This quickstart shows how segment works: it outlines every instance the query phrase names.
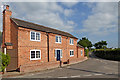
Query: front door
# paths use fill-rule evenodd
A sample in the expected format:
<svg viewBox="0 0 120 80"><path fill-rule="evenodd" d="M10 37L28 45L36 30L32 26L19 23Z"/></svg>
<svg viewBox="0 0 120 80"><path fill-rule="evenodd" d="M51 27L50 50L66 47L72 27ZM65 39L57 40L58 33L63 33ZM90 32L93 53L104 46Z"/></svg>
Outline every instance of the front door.
<svg viewBox="0 0 120 80"><path fill-rule="evenodd" d="M57 50L57 61L60 61L60 50Z"/></svg>

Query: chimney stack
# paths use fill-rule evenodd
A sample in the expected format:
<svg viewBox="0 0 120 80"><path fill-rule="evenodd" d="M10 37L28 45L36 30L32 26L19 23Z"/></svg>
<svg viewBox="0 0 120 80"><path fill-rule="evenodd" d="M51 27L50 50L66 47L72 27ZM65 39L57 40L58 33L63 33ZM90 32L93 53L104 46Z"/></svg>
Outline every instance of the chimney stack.
<svg viewBox="0 0 120 80"><path fill-rule="evenodd" d="M3 42L1 43L3 43L2 47L5 47L5 43L11 43L11 22L10 18L12 14L12 13L9 9L9 5L6 5L6 9L3 10Z"/></svg>
<svg viewBox="0 0 120 80"><path fill-rule="evenodd" d="M6 5L6 10L9 10L9 5Z"/></svg>

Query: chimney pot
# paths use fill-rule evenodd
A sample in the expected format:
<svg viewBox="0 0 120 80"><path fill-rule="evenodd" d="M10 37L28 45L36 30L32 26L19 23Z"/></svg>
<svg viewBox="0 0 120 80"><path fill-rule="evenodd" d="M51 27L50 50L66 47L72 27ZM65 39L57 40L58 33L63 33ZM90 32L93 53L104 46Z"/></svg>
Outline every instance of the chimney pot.
<svg viewBox="0 0 120 80"><path fill-rule="evenodd" d="M9 10L9 5L6 5L6 10Z"/></svg>

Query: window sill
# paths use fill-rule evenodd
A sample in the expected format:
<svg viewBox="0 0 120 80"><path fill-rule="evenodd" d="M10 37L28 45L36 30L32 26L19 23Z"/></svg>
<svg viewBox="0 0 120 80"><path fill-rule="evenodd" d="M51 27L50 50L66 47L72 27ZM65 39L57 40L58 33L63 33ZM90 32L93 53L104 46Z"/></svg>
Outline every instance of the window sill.
<svg viewBox="0 0 120 80"><path fill-rule="evenodd" d="M32 41L40 42L40 40L29 40Z"/></svg>
<svg viewBox="0 0 120 80"><path fill-rule="evenodd" d="M32 60L41 60L41 58L35 58L33 59L29 59Z"/></svg>
<svg viewBox="0 0 120 80"><path fill-rule="evenodd" d="M71 44L69 45L73 45L75 44Z"/></svg>
<svg viewBox="0 0 120 80"><path fill-rule="evenodd" d="M75 55L70 55L70 57L73 57Z"/></svg>
<svg viewBox="0 0 120 80"><path fill-rule="evenodd" d="M62 43L60 42L54 42L60 44Z"/></svg>

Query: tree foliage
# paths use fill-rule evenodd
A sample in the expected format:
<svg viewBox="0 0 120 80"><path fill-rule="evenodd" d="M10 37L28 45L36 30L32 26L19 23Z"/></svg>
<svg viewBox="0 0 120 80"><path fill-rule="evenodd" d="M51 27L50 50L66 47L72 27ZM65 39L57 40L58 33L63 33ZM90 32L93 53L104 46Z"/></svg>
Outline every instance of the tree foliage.
<svg viewBox="0 0 120 80"><path fill-rule="evenodd" d="M97 49L102 49L107 48L106 45L107 47L107 42L102 40L103 41L100 41L94 44L94 47Z"/></svg>
<svg viewBox="0 0 120 80"><path fill-rule="evenodd" d="M89 48L92 47L92 42L87 39L89 38L84 37L83 38L79 40L78 44L84 47L85 49L85 47Z"/></svg>
<svg viewBox="0 0 120 80"><path fill-rule="evenodd" d="M8 65L10 61L10 57L7 53L6 56L4 53L0 52L0 68L1 66L0 71L4 72L4 70Z"/></svg>

